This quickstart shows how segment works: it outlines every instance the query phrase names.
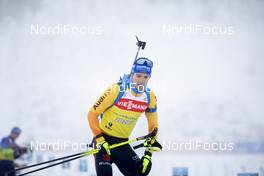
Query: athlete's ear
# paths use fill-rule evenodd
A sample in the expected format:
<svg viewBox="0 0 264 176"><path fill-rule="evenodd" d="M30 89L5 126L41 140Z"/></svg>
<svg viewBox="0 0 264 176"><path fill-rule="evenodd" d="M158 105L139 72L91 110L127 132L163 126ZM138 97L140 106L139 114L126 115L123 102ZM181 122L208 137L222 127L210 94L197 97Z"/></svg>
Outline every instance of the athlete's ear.
<svg viewBox="0 0 264 176"><path fill-rule="evenodd" d="M149 80L151 77L151 75L149 75Z"/></svg>
<svg viewBox="0 0 264 176"><path fill-rule="evenodd" d="M134 80L133 79L134 74L133 72L130 76L130 81Z"/></svg>

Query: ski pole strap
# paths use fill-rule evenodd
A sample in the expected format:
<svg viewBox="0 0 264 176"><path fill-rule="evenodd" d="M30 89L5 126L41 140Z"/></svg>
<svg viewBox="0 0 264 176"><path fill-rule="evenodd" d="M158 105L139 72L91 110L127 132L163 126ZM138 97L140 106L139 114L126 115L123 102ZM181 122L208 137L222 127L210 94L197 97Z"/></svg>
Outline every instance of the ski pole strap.
<svg viewBox="0 0 264 176"><path fill-rule="evenodd" d="M152 144L147 141L144 141L146 142L140 144L133 147L133 149L137 149L143 147L145 147L147 151L152 152L160 152L162 150L162 146L156 139L155 142Z"/></svg>
<svg viewBox="0 0 264 176"><path fill-rule="evenodd" d="M156 127L152 132L147 135L136 138L138 140L136 141L143 140L144 140L148 138L152 138L156 136L158 131L158 130Z"/></svg>
<svg viewBox="0 0 264 176"><path fill-rule="evenodd" d="M151 147L151 143L150 142L152 138L150 137L148 137L144 142L140 144L133 147L133 149L137 149L143 147Z"/></svg>
<svg viewBox="0 0 264 176"><path fill-rule="evenodd" d="M134 146L133 149L138 149L139 148L144 147L144 143L141 143L141 144Z"/></svg>

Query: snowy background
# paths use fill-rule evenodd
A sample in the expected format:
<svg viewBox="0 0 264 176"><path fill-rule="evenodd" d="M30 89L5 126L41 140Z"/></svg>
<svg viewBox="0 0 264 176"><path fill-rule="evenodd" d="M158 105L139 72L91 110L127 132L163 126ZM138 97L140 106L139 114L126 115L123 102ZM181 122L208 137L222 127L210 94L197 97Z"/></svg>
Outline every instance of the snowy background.
<svg viewBox="0 0 264 176"><path fill-rule="evenodd" d="M22 143L36 140L45 141L68 140L80 142L90 142L92 137L86 118L87 112L89 108L106 87L119 80L120 76L129 72L136 52L135 35L147 42L146 49L139 54L150 58L154 61L153 76L148 86L157 94L160 131L159 141L197 140L212 141L224 141L238 143L255 143L259 145L264 142L263 97L264 82L262 77L264 73L263 69L264 63L263 57L264 1L258 0L247 1L243 0L189 0L185 1L181 0L113 1L102 0L98 1L73 0L59 1L47 0L43 1L27 0L23 1L7 0L0 0L0 131L1 137L8 134L11 128L16 125L24 129L19 141ZM189 167L189 175L235 175L239 172L258 172L263 175L264 169L264 156L256 150L245 153L233 154L220 154L182 153L170 151L165 151L156 155L153 159L154 165L152 175L172 175L172 167L181 166ZM84 26L90 30L84 34L78 33L56 34L43 32L38 34L32 31L32 26L52 27L67 25L79 27ZM216 34L205 32L186 32L177 30L179 26L186 26L202 25L211 28L216 25L222 31ZM133 133L132 137L147 133L146 120L142 117ZM89 174L94 173L92 160L89 160ZM53 175L62 174L58 169Z"/></svg>

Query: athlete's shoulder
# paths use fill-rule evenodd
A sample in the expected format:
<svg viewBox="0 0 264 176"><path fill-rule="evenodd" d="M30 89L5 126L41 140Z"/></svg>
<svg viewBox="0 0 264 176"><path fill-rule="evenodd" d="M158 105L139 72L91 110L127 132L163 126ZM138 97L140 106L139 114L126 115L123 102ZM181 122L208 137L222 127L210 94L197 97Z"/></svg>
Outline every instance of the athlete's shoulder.
<svg viewBox="0 0 264 176"><path fill-rule="evenodd" d="M155 94L154 91L153 91L149 89L148 93L149 95L149 105L147 111L148 112L156 112L157 106L157 99Z"/></svg>
<svg viewBox="0 0 264 176"><path fill-rule="evenodd" d="M150 94L150 98L156 101L157 100L156 95L152 90L148 93Z"/></svg>
<svg viewBox="0 0 264 176"><path fill-rule="evenodd" d="M107 94L112 94L117 95L118 94L120 90L120 87L119 83L115 83L111 85L110 85L105 92Z"/></svg>
<svg viewBox="0 0 264 176"><path fill-rule="evenodd" d="M115 84L110 85L101 95L96 101L91 109L91 111L93 111L97 113L97 114L101 114L102 113L109 107L113 104L119 93L119 89L120 89L118 84L117 83L113 83Z"/></svg>
<svg viewBox="0 0 264 176"><path fill-rule="evenodd" d="M148 87L147 86L146 91L149 95L150 97L150 101L157 101L156 95L153 90L152 90Z"/></svg>
<svg viewBox="0 0 264 176"><path fill-rule="evenodd" d="M8 135L7 137L3 137L1 140L1 147L4 148L9 146L10 141Z"/></svg>

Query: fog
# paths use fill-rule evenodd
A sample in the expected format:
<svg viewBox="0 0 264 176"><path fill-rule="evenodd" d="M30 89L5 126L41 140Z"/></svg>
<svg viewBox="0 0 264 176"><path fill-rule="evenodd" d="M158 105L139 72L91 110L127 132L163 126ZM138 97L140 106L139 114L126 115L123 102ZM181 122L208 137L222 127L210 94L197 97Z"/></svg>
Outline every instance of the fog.
<svg viewBox="0 0 264 176"><path fill-rule="evenodd" d="M86 118L86 114L91 106L104 90L113 83L117 82L124 73L129 73L137 50L135 35L147 43L145 50L140 51L140 55L152 59L154 63L153 72L149 86L156 94L158 102L159 126L160 130L159 139L163 141L192 140L222 141L241 142L263 142L264 137L263 104L263 63L264 1L258 0L247 1L241 0L189 0L185 1L181 0L111 1L58 0L32 1L0 0L0 95L1 115L0 132L2 136L7 135L13 126L19 126L24 130L19 141L28 141L34 139L41 139L47 141L53 139L66 139L91 142L92 136ZM138 136L147 133L147 124L143 115L131 136ZM61 31L65 25L70 28L86 28L85 32ZM216 34L209 30L214 27L218 29ZM256 162L256 166L260 163L264 161ZM198 25L200 30L195 30Z"/></svg>

